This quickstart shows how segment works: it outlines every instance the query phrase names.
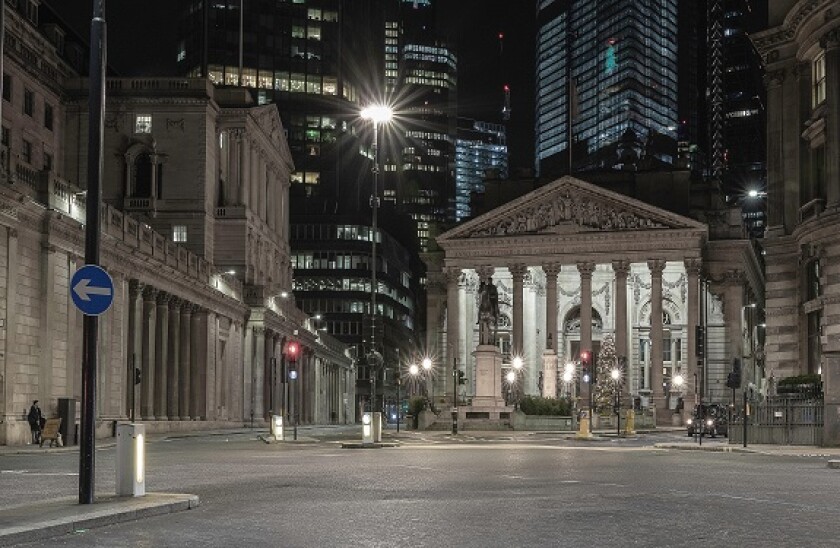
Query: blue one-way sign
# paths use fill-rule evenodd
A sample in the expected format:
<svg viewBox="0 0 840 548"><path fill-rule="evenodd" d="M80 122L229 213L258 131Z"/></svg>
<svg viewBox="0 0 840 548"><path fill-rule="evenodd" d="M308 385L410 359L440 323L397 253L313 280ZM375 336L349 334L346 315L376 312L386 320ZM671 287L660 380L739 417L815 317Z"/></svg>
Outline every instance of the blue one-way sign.
<svg viewBox="0 0 840 548"><path fill-rule="evenodd" d="M113 280L105 270L96 265L84 265L76 271L71 280L70 287L72 299L76 307L84 314L90 316L98 316L108 310L113 302L114 290Z"/></svg>

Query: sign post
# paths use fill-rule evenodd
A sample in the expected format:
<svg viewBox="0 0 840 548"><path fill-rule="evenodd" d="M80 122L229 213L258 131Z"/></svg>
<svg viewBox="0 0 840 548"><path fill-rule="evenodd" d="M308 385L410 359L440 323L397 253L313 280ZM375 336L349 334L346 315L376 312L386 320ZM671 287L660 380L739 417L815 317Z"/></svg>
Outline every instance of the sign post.
<svg viewBox="0 0 840 548"><path fill-rule="evenodd" d="M91 25L89 85L89 121L88 134L85 239L85 263L98 268L100 257L100 208L104 134L106 43L105 0L94 0ZM93 504L95 492L95 415L98 330L98 314L85 314L83 324L82 400L80 434L79 504ZM86 284L77 285L84 277L74 276L71 288L74 302L84 312L79 303L102 303L107 297L107 305L102 311L107 310L113 297L113 283L110 284L110 293L105 296L105 286L96 284L91 276Z"/></svg>

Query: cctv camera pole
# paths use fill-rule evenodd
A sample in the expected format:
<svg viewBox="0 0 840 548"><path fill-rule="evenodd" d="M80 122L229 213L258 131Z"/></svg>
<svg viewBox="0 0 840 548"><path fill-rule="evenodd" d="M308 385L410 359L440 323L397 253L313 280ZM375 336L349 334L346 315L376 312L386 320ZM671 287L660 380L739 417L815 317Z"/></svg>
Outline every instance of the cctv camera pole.
<svg viewBox="0 0 840 548"><path fill-rule="evenodd" d="M91 26L90 55L89 121L88 136L85 256L85 263L89 265L100 265L100 202L103 154L105 91L106 26L105 17L105 0L94 0ZM95 414L98 331L98 317L91 315L84 315L83 326L82 401L80 432L81 436L80 447L79 504L93 504L95 492Z"/></svg>

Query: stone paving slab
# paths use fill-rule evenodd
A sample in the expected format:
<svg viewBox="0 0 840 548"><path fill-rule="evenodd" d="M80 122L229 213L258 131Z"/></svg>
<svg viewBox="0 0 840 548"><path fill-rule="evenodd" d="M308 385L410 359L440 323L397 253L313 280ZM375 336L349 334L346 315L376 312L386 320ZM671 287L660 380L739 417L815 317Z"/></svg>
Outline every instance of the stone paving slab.
<svg viewBox="0 0 840 548"><path fill-rule="evenodd" d="M14 506L0 507L0 546L9 546L24 542L31 542L88 529L170 513L191 509L199 505L198 495L184 494L150 493L142 497L133 497L99 496L93 505L79 505L77 497L66 497L48 501L32 502Z"/></svg>

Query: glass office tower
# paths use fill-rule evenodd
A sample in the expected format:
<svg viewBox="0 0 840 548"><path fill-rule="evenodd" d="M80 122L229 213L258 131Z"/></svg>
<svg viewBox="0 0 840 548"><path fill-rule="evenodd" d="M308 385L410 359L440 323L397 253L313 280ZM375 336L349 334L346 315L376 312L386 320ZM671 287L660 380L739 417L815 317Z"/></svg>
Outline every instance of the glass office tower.
<svg viewBox="0 0 840 548"><path fill-rule="evenodd" d="M677 106L677 0L542 0L538 3L536 168L542 175L569 173L569 143L572 143L572 170L631 168L641 161L650 166L673 164L676 153ZM571 132L568 124L570 116L572 121Z"/></svg>
<svg viewBox="0 0 840 548"><path fill-rule="evenodd" d="M399 211L409 214L416 221L421 250L427 250L431 240L445 225L455 220L455 155L457 71L457 57L437 32L435 4L431 1L395 0L389 3L385 22L384 83L397 112L396 120L385 134L384 200L394 203Z"/></svg>
<svg viewBox="0 0 840 548"><path fill-rule="evenodd" d="M478 121L466 118L458 118L458 124L456 146L456 222L471 217L471 194L484 192L484 180L489 177L495 179L506 179L508 175L508 151L506 143L506 133L504 125Z"/></svg>

